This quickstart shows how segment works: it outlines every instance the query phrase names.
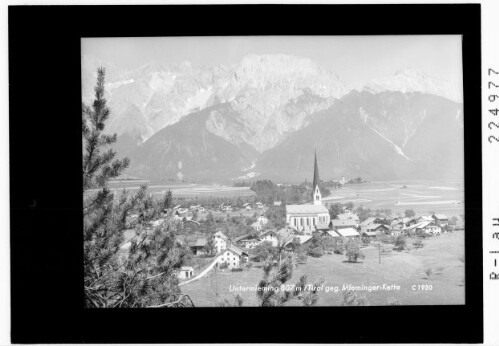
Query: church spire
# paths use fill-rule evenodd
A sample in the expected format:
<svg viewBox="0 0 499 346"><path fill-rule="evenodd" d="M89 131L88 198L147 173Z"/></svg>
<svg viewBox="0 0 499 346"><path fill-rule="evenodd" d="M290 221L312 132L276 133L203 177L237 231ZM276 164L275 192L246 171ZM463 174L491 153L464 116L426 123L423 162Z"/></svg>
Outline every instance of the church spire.
<svg viewBox="0 0 499 346"><path fill-rule="evenodd" d="M319 183L319 175L317 159L316 150L315 152L314 168L313 185L313 190L315 190L315 188Z"/></svg>
<svg viewBox="0 0 499 346"><path fill-rule="evenodd" d="M322 204L320 190L318 184L319 186L319 175L317 159L316 151L315 150L314 167L313 185L312 187L313 199L313 203L314 205L318 205Z"/></svg>

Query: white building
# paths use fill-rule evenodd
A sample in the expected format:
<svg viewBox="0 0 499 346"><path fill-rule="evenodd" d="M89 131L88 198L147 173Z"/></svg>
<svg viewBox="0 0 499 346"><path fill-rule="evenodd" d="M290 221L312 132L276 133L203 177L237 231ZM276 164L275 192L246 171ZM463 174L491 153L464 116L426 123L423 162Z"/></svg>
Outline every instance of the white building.
<svg viewBox="0 0 499 346"><path fill-rule="evenodd" d="M307 234L311 234L315 229L317 225L328 225L330 221L330 217L328 209L322 204L321 193L318 185L319 183L319 174L316 154L315 156L314 169L313 186L312 193L313 201L313 205L286 205L286 221L290 227Z"/></svg>
<svg viewBox="0 0 499 346"><path fill-rule="evenodd" d="M221 253L222 251L226 249L228 240L227 236L220 231L217 231L213 236L215 246L216 250L217 253Z"/></svg>
<svg viewBox="0 0 499 346"><path fill-rule="evenodd" d="M194 270L192 267L186 266L182 266L179 271L177 275L178 278L182 279L186 278L190 278L194 276Z"/></svg>
<svg viewBox="0 0 499 346"><path fill-rule="evenodd" d="M225 263L227 263L229 269L241 267L240 266L248 260L248 254L236 246L232 244L228 244L226 249L217 257L216 261L219 266Z"/></svg>
<svg viewBox="0 0 499 346"><path fill-rule="evenodd" d="M258 236L258 238L260 241L260 243L264 242L268 242L272 244L273 247L277 247L277 246L279 242L278 235L276 230L268 230Z"/></svg>
<svg viewBox="0 0 499 346"><path fill-rule="evenodd" d="M265 216L261 215L257 218L257 221L261 223L263 225L267 224L268 223L268 219Z"/></svg>

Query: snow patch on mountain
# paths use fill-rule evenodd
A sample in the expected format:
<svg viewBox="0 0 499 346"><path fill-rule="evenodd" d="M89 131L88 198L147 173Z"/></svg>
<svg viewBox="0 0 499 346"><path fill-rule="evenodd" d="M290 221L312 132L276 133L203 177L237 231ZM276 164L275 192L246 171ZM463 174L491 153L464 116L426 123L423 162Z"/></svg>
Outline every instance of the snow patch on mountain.
<svg viewBox="0 0 499 346"><path fill-rule="evenodd" d="M398 91L404 93L413 92L417 92L436 95L447 98L458 103L462 103L462 85L458 85L450 82L433 78L423 72L407 69L398 71L395 75L373 80L361 86L354 86L353 88L359 91L363 90L373 93L378 93L386 91Z"/></svg>

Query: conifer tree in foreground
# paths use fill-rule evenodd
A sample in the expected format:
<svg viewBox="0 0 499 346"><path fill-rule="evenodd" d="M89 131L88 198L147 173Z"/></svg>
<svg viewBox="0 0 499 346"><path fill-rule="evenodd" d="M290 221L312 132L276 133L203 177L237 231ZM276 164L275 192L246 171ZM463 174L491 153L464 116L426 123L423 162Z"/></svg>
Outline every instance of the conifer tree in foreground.
<svg viewBox="0 0 499 346"><path fill-rule="evenodd" d="M175 241L176 225L168 220L158 227L151 227L148 222L158 219L164 209L171 207L172 196L170 191L160 200L154 200L147 192L147 186L141 186L138 192L131 194L125 191L116 197L107 186L108 181L119 176L129 165L129 159L115 159L116 153L108 147L117 141L117 136L104 134L105 123L111 114L104 97L105 69L99 68L94 99L92 106L82 105L83 183L84 205L83 209L84 221L84 275L85 307L105 307L111 308L140 307L170 307L193 306L189 297L180 293L176 271L182 264L188 250ZM128 251L121 246L127 243L124 236L125 230L135 230Z"/></svg>
<svg viewBox="0 0 499 346"><path fill-rule="evenodd" d="M319 282L313 285L307 284L305 275L301 276L298 282L294 285L289 285L288 281L292 278L293 266L291 258L287 258L281 262L269 257L266 261L263 267L264 275L262 279L258 284L257 297L259 301L259 306L264 307L270 307L281 306L294 299L302 300L302 306L315 306L318 301L318 288L323 282Z"/></svg>

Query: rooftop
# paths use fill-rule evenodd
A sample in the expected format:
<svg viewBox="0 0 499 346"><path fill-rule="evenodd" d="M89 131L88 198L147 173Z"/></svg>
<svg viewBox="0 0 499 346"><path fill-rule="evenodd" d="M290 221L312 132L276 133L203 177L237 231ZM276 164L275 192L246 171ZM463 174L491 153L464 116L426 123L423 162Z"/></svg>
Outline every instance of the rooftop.
<svg viewBox="0 0 499 346"><path fill-rule="evenodd" d="M346 228L344 229L338 229L336 232L340 234L340 235L345 237L352 236L359 236L359 234L355 229L351 228Z"/></svg>
<svg viewBox="0 0 499 346"><path fill-rule="evenodd" d="M247 255L248 255L247 253L238 247L231 243L229 243L228 245L227 243L226 249L240 256L244 254Z"/></svg>
<svg viewBox="0 0 499 346"><path fill-rule="evenodd" d="M348 219L346 220L332 220L332 224L334 227L343 226L351 226L355 227L357 224L354 220Z"/></svg>
<svg viewBox="0 0 499 346"><path fill-rule="evenodd" d="M367 226L373 223L376 219L375 217L370 217L368 218L360 224L362 225L360 226Z"/></svg>
<svg viewBox="0 0 499 346"><path fill-rule="evenodd" d="M325 206L321 205L307 205L303 204L305 205L286 205L286 212L289 214L317 214L328 213L328 209Z"/></svg>
<svg viewBox="0 0 499 346"><path fill-rule="evenodd" d="M339 237L340 235L335 231L329 231L327 232L330 236L335 237Z"/></svg>

